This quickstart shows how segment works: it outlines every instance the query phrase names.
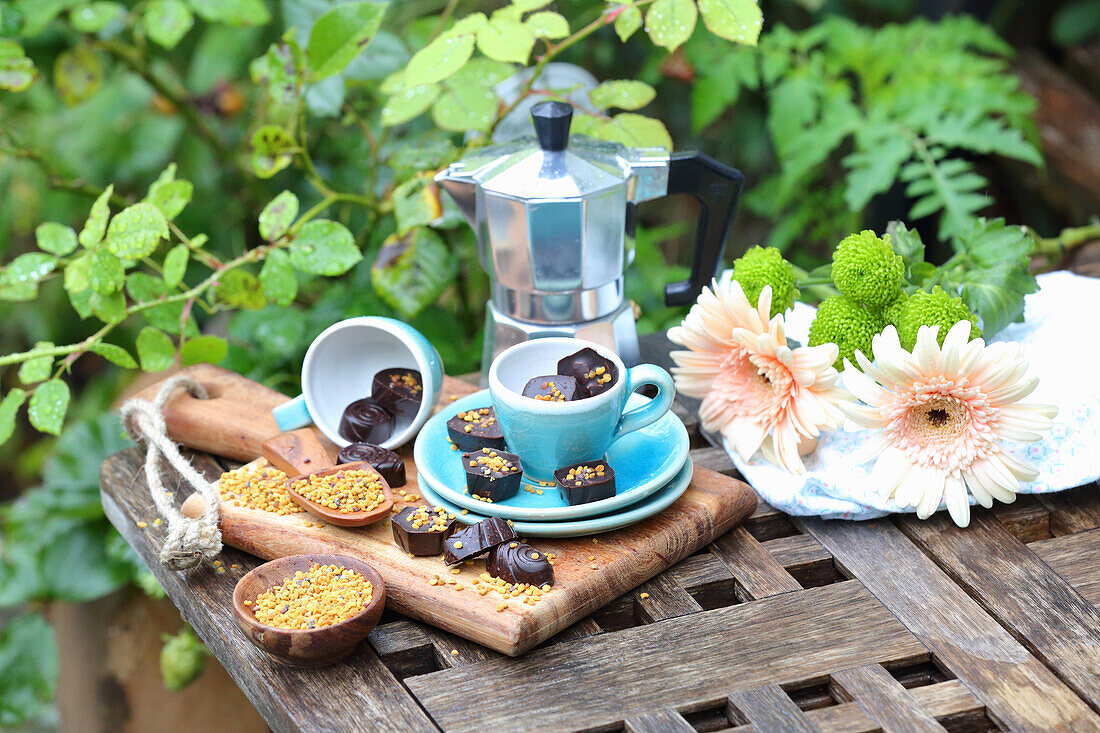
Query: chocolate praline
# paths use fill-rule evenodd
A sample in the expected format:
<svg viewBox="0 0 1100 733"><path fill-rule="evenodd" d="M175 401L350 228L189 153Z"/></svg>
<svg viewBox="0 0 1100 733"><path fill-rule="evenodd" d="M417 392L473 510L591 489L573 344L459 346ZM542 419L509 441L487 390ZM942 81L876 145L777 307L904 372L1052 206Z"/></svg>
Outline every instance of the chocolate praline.
<svg viewBox="0 0 1100 733"><path fill-rule="evenodd" d="M371 395L375 402L399 417L413 419L419 411L423 396L422 378L419 371L406 368L391 368L377 372L373 379Z"/></svg>
<svg viewBox="0 0 1100 733"><path fill-rule="evenodd" d="M486 553L502 543L516 539L516 534L507 521L499 517L490 517L455 533L443 543L443 559L447 565L454 565L467 559Z"/></svg>
<svg viewBox="0 0 1100 733"><path fill-rule="evenodd" d="M400 488L406 484L406 471L403 459L395 452L370 443L356 442L340 449L337 460L339 464L351 463L362 461L368 462L374 469L380 473L390 488Z"/></svg>
<svg viewBox="0 0 1100 733"><path fill-rule="evenodd" d="M345 408L339 424L338 431L341 436L352 442L359 442L379 444L388 439L392 434L395 423L394 415L383 407L379 405L370 397L366 397L351 403Z"/></svg>
<svg viewBox="0 0 1100 733"><path fill-rule="evenodd" d="M557 469L554 474L561 498L572 506L602 500L614 496L616 492L615 473L611 466L602 460L587 461Z"/></svg>
<svg viewBox="0 0 1100 733"><path fill-rule="evenodd" d="M553 567L544 553L526 544L514 540L496 546L489 554L486 566L489 574L511 583L525 583L537 586L552 585L554 581Z"/></svg>
<svg viewBox="0 0 1100 733"><path fill-rule="evenodd" d="M502 501L515 495L519 490L522 478L522 467L518 456L506 452L484 448L479 451L463 453L461 457L466 476L468 490L472 494L494 502Z"/></svg>
<svg viewBox="0 0 1100 733"><path fill-rule="evenodd" d="M618 381L618 371L614 362L604 357L591 348L587 347L561 359L557 365L557 374L572 376L576 379L583 394L579 397L593 397L610 389Z"/></svg>
<svg viewBox="0 0 1100 733"><path fill-rule="evenodd" d="M484 448L497 449L506 448L502 430L497 420L494 407L482 407L461 411L447 421L448 435L452 442L459 450L472 451Z"/></svg>
<svg viewBox="0 0 1100 733"><path fill-rule="evenodd" d="M457 527L455 515L449 514L442 507L428 506L423 507L407 506L392 518L391 526L395 543L408 553L417 556L429 556L441 554L444 540L453 535Z"/></svg>
<svg viewBox="0 0 1100 733"><path fill-rule="evenodd" d="M573 376L553 375L547 375L529 379L522 392L523 396L528 397L542 401L557 402L571 401L577 399L578 387L577 381Z"/></svg>

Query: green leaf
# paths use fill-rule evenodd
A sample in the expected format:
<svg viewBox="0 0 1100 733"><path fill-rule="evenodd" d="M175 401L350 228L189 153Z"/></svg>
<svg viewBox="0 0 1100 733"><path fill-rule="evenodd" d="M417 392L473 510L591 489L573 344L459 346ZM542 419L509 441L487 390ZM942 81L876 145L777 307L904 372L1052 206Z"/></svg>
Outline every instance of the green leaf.
<svg viewBox="0 0 1100 733"><path fill-rule="evenodd" d="M532 14L523 22L536 37L541 38L555 40L568 36L570 32L567 19L558 13L550 11L545 11Z"/></svg>
<svg viewBox="0 0 1100 733"><path fill-rule="evenodd" d="M646 30L653 44L673 51L690 38L695 27L698 13L694 0L656 0L650 8L646 16Z"/></svg>
<svg viewBox="0 0 1100 733"><path fill-rule="evenodd" d="M984 267L992 267L1006 262L1026 265L1033 248L1032 241L1025 230L1018 226L1006 226L1003 217L990 220L979 219L969 233L959 241L959 249L974 260L977 265Z"/></svg>
<svg viewBox="0 0 1100 733"><path fill-rule="evenodd" d="M116 2L102 0L82 4L75 7L70 11L69 20L73 28L79 32L92 34L97 33L116 20L121 21L126 11L124 6Z"/></svg>
<svg viewBox="0 0 1100 733"><path fill-rule="evenodd" d="M157 207L168 221L175 219L191 200L193 192L193 185L190 181L175 178L175 165L173 162L150 187L144 201Z"/></svg>
<svg viewBox="0 0 1100 733"><path fill-rule="evenodd" d="M174 48L193 26L194 18L190 8L180 0L151 0L146 9L142 20L142 24L148 37L160 46L169 49Z"/></svg>
<svg viewBox="0 0 1100 733"><path fill-rule="evenodd" d="M102 239L106 231L108 219L110 215L109 202L113 192L113 184L108 186L92 205L89 215L83 228L78 237L80 244L87 248L95 247Z"/></svg>
<svg viewBox="0 0 1100 733"><path fill-rule="evenodd" d="M433 182L431 172L425 172L406 181L395 189L393 195L394 211L397 222L397 233L401 234L417 226L430 224L442 215L442 206L438 188Z"/></svg>
<svg viewBox="0 0 1100 733"><path fill-rule="evenodd" d="M530 28L515 20L503 17L494 17L477 31L477 48L489 58L500 61L526 64L536 39Z"/></svg>
<svg viewBox="0 0 1100 733"><path fill-rule="evenodd" d="M225 339L211 335L202 335L185 341L180 350L181 364L187 366L199 363L208 363L217 364L224 359L228 349Z"/></svg>
<svg viewBox="0 0 1100 733"><path fill-rule="evenodd" d="M328 220L315 220L309 222L302 227L290 248L290 259L295 268L310 274L333 277L344 273L362 259L362 254L356 246L352 234L341 224Z"/></svg>
<svg viewBox="0 0 1100 733"><path fill-rule="evenodd" d="M259 215L258 224L260 235L265 241L273 242L284 234L297 217L299 210L299 201L296 195L289 191L283 191L266 205Z"/></svg>
<svg viewBox="0 0 1100 733"><path fill-rule="evenodd" d="M57 646L52 628L40 613L27 613L8 622L0 630L0 667L5 671L0 677L0 723L4 728L19 727L33 720L54 697L59 673Z"/></svg>
<svg viewBox="0 0 1100 733"><path fill-rule="evenodd" d="M699 11L708 30L712 33L725 39L752 46L756 45L762 29L763 16L757 0L698 0Z"/></svg>
<svg viewBox="0 0 1100 733"><path fill-rule="evenodd" d="M16 415L26 398L26 392L18 388L14 388L8 392L0 402L0 445L6 443L14 432Z"/></svg>
<svg viewBox="0 0 1100 733"><path fill-rule="evenodd" d="M627 41L642 25L642 14L639 9L631 5L623 8L616 17L614 23L615 32L623 43Z"/></svg>
<svg viewBox="0 0 1100 733"><path fill-rule="evenodd" d="M69 295L70 302L74 310L78 315L81 320L86 319L92 316L91 305L91 298L95 293L89 289L84 289L86 290L70 292Z"/></svg>
<svg viewBox="0 0 1100 733"><path fill-rule="evenodd" d="M110 343L100 342L90 347L91 351L106 359L112 363L125 369L136 369L138 365L131 355L123 348Z"/></svg>
<svg viewBox="0 0 1100 733"><path fill-rule="evenodd" d="M53 222L46 222L39 225L36 229L36 239L39 249L54 255L61 257L72 253L78 246L76 233L72 228Z"/></svg>
<svg viewBox="0 0 1100 733"><path fill-rule="evenodd" d="M337 5L317 19L310 32L306 53L315 79L322 79L342 72L347 66L369 43L378 30L387 8L387 4L372 2L351 2Z"/></svg>
<svg viewBox="0 0 1100 733"><path fill-rule="evenodd" d="M895 253L902 257L908 269L919 263L923 263L925 256L925 246L919 234L915 229L911 230L906 227L904 223L897 221L893 221L888 226L887 232L890 237L891 246Z"/></svg>
<svg viewBox="0 0 1100 733"><path fill-rule="evenodd" d="M1024 316L1024 295L1038 291L1038 287L1035 279L1024 266L1013 263L1003 262L988 268L966 270L961 296L967 306L982 319L983 334L988 338L995 335L1010 323L1022 321Z"/></svg>
<svg viewBox="0 0 1100 733"><path fill-rule="evenodd" d="M53 272L57 265L57 260L53 255L42 252L28 252L17 257L7 266L6 277L6 284L36 284L49 273Z"/></svg>
<svg viewBox="0 0 1100 733"><path fill-rule="evenodd" d="M138 260L151 254L155 251L161 238L168 238L169 234L167 221L159 208L150 203L140 202L121 211L111 219L105 241L106 248L118 257L131 260Z"/></svg>
<svg viewBox="0 0 1100 733"><path fill-rule="evenodd" d="M266 297L270 301L279 305L288 305L293 302L297 294L297 281L294 269L288 254L281 250L275 250L268 253L260 272L259 277L260 284Z"/></svg>
<svg viewBox="0 0 1100 733"><path fill-rule="evenodd" d="M437 99L432 107L432 118L436 125L442 129L457 132L464 132L470 130L478 130L485 131L489 129L496 117L499 100L491 89L479 86L461 85L448 85L448 89Z"/></svg>
<svg viewBox="0 0 1100 733"><path fill-rule="evenodd" d="M165 257L162 270L162 276L166 284L170 287L174 287L182 281L185 275L190 255L190 251L187 246L183 244L179 244L172 248Z"/></svg>
<svg viewBox="0 0 1100 733"><path fill-rule="evenodd" d="M253 149L252 160L252 167L257 176L264 178L270 178L290 164L293 152L296 148L296 144L290 133L285 129L276 125L264 125L255 132L251 139L251 145Z"/></svg>
<svg viewBox="0 0 1100 733"><path fill-rule="evenodd" d="M437 84L423 84L398 91L387 98L386 102L381 112L381 121L384 126L394 126L408 121L418 116L428 109L441 92L441 87Z"/></svg>
<svg viewBox="0 0 1100 733"><path fill-rule="evenodd" d="M22 363L18 372L18 378L25 385L30 385L47 380L51 376L54 357L50 356L41 356L31 358ZM55 343L43 341L37 343L32 351L43 351L54 347Z"/></svg>
<svg viewBox="0 0 1100 733"><path fill-rule="evenodd" d="M95 250L92 254L87 272L88 282L92 290L100 294L109 294L120 290L125 282L125 269L121 260L106 250Z"/></svg>
<svg viewBox="0 0 1100 733"><path fill-rule="evenodd" d="M126 303L124 295L120 292L115 292L109 294L93 293L89 301L89 307L94 315L105 323L118 323L126 318Z"/></svg>
<svg viewBox="0 0 1100 733"><path fill-rule="evenodd" d="M411 58L405 70L404 81L407 88L436 83L445 79L460 69L469 59L473 52L476 38L470 33L459 35L449 32L441 35L418 52ZM486 20L484 14L476 13L473 16L481 16L482 22Z"/></svg>
<svg viewBox="0 0 1100 733"><path fill-rule="evenodd" d="M258 310L266 306L266 300L258 278L253 274L241 269L234 269L226 272L221 276L213 290L213 296L216 301L232 307L248 310Z"/></svg>
<svg viewBox="0 0 1100 733"><path fill-rule="evenodd" d="M240 26L265 25L270 21L271 16L263 0L188 0L191 7L198 15L208 21Z"/></svg>
<svg viewBox="0 0 1100 733"><path fill-rule="evenodd" d="M73 106L83 101L95 93L102 86L103 70L99 58L88 44L80 44L59 54L54 65L54 84L62 100L66 105Z"/></svg>
<svg viewBox="0 0 1100 733"><path fill-rule="evenodd" d="M136 342L136 349L142 370L149 372L158 372L168 369L173 365L175 357L175 348L171 338L159 330L151 326L146 326L139 332Z"/></svg>
<svg viewBox="0 0 1100 733"><path fill-rule="evenodd" d="M593 105L600 109L617 108L627 110L635 110L645 106L656 97L656 90L650 85L640 81L626 80L606 81L590 91L589 96Z"/></svg>
<svg viewBox="0 0 1100 733"><path fill-rule="evenodd" d="M56 378L42 383L34 391L30 399L28 414L32 426L41 432L59 436L70 399L70 390L66 383Z"/></svg>
<svg viewBox="0 0 1100 733"><path fill-rule="evenodd" d="M13 41L0 39L0 89L13 92L20 92L26 90L34 80L37 73L33 62L25 56L22 47Z"/></svg>
<svg viewBox="0 0 1100 733"><path fill-rule="evenodd" d="M891 134L876 136L868 142L861 142L860 149L844 158L843 163L849 168L849 172L845 194L845 200L851 210L863 210L875 195L886 192L896 181L900 168L913 154L913 148L908 139L900 135L894 130ZM862 138L862 134L857 134L857 141Z"/></svg>
<svg viewBox="0 0 1100 733"><path fill-rule="evenodd" d="M407 318L412 318L438 297L454 280L457 270L457 265L442 239L431 229L419 228L401 235L394 234L386 239L371 270L373 286L378 295Z"/></svg>
<svg viewBox="0 0 1100 733"><path fill-rule="evenodd" d="M672 141L667 129L661 121L632 113L620 113L609 119L597 117L581 113L574 116L573 131L579 134L584 134L599 139L618 142L631 147L647 147L651 146L672 148Z"/></svg>
<svg viewBox="0 0 1100 733"><path fill-rule="evenodd" d="M93 261L93 252L84 252L69 263L64 272L64 287L71 294L86 291L90 286L90 273Z"/></svg>

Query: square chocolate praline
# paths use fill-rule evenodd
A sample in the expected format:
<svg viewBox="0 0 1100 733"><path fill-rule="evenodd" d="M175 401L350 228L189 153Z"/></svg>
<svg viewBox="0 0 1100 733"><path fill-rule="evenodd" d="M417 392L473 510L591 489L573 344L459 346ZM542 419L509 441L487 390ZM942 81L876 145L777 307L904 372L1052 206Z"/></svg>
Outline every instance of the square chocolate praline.
<svg viewBox="0 0 1100 733"><path fill-rule="evenodd" d="M375 402L397 416L412 420L419 411L423 396L423 388L421 374L417 370L405 368L391 368L377 372L373 378L371 395Z"/></svg>
<svg viewBox="0 0 1100 733"><path fill-rule="evenodd" d="M505 441L493 407L482 407L461 411L447 421L448 435L454 445L464 451L474 451L486 448L497 450L505 448Z"/></svg>
<svg viewBox="0 0 1100 733"><path fill-rule="evenodd" d="M462 454L463 467L466 474L467 486L471 494L496 502L502 501L515 495L520 487L522 476L522 468L518 456L506 452L484 448L479 451L470 452Z"/></svg>
<svg viewBox="0 0 1100 733"><path fill-rule="evenodd" d="M543 401L557 402L572 401L579 398L578 392L579 390L577 381L573 376L553 375L547 375L532 378L527 383L522 392L523 396Z"/></svg>
<svg viewBox="0 0 1100 733"><path fill-rule="evenodd" d="M610 498L616 494L615 472L605 460L583 462L557 469L554 474L561 498L570 505L578 505Z"/></svg>
<svg viewBox="0 0 1100 733"><path fill-rule="evenodd" d="M415 556L429 556L442 554L444 540L451 536L457 528L455 516L446 512L443 508L432 506L407 506L392 518L391 526L395 543L408 553Z"/></svg>
<svg viewBox="0 0 1100 733"><path fill-rule="evenodd" d="M587 347L561 359L557 365L557 374L573 376L576 380L579 386L577 398L593 397L606 391L616 384L618 380L618 371L614 362L602 356L592 348Z"/></svg>

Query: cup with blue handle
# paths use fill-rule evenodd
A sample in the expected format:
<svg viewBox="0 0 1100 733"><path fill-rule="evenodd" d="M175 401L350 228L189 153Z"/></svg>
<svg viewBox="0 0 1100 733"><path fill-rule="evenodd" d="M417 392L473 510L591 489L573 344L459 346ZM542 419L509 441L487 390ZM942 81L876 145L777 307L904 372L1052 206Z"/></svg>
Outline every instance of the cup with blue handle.
<svg viewBox="0 0 1100 733"><path fill-rule="evenodd" d="M379 445L393 450L412 438L432 413L439 398L443 379L443 365L438 353L428 340L414 328L395 319L373 316L348 318L330 326L315 338L305 354L302 369L302 394L272 409L278 428L287 431L314 424L327 438L341 448L351 443L337 431L343 411L352 402L371 395L373 378L377 372L392 368L414 369L420 372L423 390L420 407L412 419L398 416L392 435Z"/></svg>
<svg viewBox="0 0 1100 733"><path fill-rule="evenodd" d="M517 455L528 480L553 481L553 471L564 466L603 458L609 446L621 436L651 424L669 411L675 394L673 380L666 370L652 364L642 364L628 369L612 350L602 345L574 338L546 337L517 344L500 353L490 367L488 380L491 399L509 451ZM585 348L591 348L614 364L619 376L611 388L593 397L565 402L545 401L521 395L528 379L555 373L558 361ZM636 389L648 384L657 388L657 395L643 405L626 411L628 398Z"/></svg>

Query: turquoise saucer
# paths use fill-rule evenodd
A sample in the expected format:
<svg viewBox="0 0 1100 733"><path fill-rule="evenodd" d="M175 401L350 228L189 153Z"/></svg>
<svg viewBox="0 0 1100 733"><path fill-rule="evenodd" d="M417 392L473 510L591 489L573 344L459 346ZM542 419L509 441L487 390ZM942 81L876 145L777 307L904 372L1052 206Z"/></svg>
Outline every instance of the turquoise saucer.
<svg viewBox="0 0 1100 733"><path fill-rule="evenodd" d="M605 458L616 474L616 495L604 500L571 506L561 498L556 486L540 486L525 479L522 486L544 491L541 495L521 488L516 495L504 501L491 503L483 502L466 493L466 479L459 452L450 449L445 422L457 412L491 405L489 390L483 390L456 401L435 414L421 429L414 446L414 456L420 484L429 484L432 490L447 502L483 515L530 521L562 521L602 515L643 500L666 486L684 466L689 450L688 432L679 417L670 411L650 425L627 434L612 444ZM645 403L649 398L636 394L629 398L627 410Z"/></svg>
<svg viewBox="0 0 1100 733"><path fill-rule="evenodd" d="M646 499L624 510L604 516L572 521L545 521L529 522L517 520L512 521L513 529L522 537L574 537L601 533L623 528L653 516L668 507L686 491L693 475L693 465L689 456L675 477L659 491L651 495ZM488 518L472 511L462 515L460 508L442 498L428 487L427 482L421 482L418 487L422 498L431 504L443 507L450 513L454 513L459 522L473 524Z"/></svg>

